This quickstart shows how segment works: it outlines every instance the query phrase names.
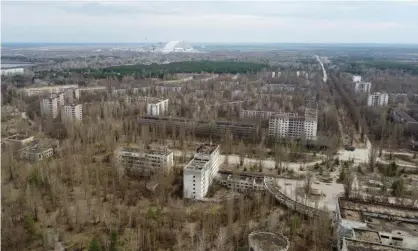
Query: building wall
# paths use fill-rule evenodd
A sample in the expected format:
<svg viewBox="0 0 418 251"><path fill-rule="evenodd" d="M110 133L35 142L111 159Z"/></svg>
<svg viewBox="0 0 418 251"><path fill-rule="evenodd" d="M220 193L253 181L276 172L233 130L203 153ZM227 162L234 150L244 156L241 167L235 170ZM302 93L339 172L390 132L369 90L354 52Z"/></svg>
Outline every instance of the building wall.
<svg viewBox="0 0 418 251"><path fill-rule="evenodd" d="M80 104L76 105L69 105L63 106L62 111L62 117L65 121L65 119L76 120L82 120L82 105Z"/></svg>
<svg viewBox="0 0 418 251"><path fill-rule="evenodd" d="M61 86L49 86L34 88L27 88L23 89L23 92L28 96L35 96L45 94L51 93L50 94L54 93L58 93L63 92L67 89L72 88L78 88L78 85L63 85Z"/></svg>
<svg viewBox="0 0 418 251"><path fill-rule="evenodd" d="M52 147L41 152L34 152L29 149L23 149L21 152L21 158L28 159L28 160L37 161L49 158L50 157L53 155L53 151Z"/></svg>
<svg viewBox="0 0 418 251"><path fill-rule="evenodd" d="M204 160L208 161L204 165L201 170L192 169L187 166L184 168L183 175L183 181L184 185L183 189L184 197L194 199L200 199L207 195L208 190L214 179L216 175L219 170L220 162L220 148L218 145L215 150L211 154L195 153L194 159Z"/></svg>
<svg viewBox="0 0 418 251"><path fill-rule="evenodd" d="M159 168L169 170L173 167L174 163L174 157L173 152L161 154L156 153L136 152L118 151L117 156L118 162L126 168L131 168L139 170L141 169L148 168L152 169Z"/></svg>
<svg viewBox="0 0 418 251"><path fill-rule="evenodd" d="M369 82L356 82L355 85L355 92L370 92L371 87L371 83Z"/></svg>
<svg viewBox="0 0 418 251"><path fill-rule="evenodd" d="M41 115L45 117L50 116L55 119L58 115L58 110L59 98L44 98L41 102Z"/></svg>
<svg viewBox="0 0 418 251"><path fill-rule="evenodd" d="M389 96L387 93L375 93L373 94L369 94L368 99L368 105L369 107L380 106L384 106L388 104Z"/></svg>
<svg viewBox="0 0 418 251"><path fill-rule="evenodd" d="M165 113L168 109L168 99L155 103L148 103L147 106L147 115L152 116L157 116L164 115Z"/></svg>
<svg viewBox="0 0 418 251"><path fill-rule="evenodd" d="M200 170L191 169L185 168L183 174L184 198L197 199L201 199L205 197L207 193L208 189L210 185L209 182L209 178L210 174L208 168L203 168Z"/></svg>
<svg viewBox="0 0 418 251"><path fill-rule="evenodd" d="M280 116L282 117L271 118L269 121L269 136L273 138L289 138L294 139L299 138L303 138L310 140L315 140L317 137L317 120L312 118L308 119L300 117L286 116Z"/></svg>

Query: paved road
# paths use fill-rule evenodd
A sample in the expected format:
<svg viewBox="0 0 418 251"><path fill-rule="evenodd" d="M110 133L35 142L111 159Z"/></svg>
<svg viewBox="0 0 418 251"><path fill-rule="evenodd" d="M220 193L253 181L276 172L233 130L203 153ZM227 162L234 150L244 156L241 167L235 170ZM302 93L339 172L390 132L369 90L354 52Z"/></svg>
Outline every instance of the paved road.
<svg viewBox="0 0 418 251"><path fill-rule="evenodd" d="M323 74L323 81L326 83L328 76L327 78L327 74L323 64L318 55L315 55L317 60L320 64L322 68Z"/></svg>

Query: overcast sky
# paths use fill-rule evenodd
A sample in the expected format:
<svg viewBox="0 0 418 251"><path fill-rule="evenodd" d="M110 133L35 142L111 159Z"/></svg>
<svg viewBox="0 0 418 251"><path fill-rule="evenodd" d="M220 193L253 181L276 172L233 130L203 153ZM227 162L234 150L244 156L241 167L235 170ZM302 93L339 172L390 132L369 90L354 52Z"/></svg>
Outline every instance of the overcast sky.
<svg viewBox="0 0 418 251"><path fill-rule="evenodd" d="M380 1L267 1L177 1L75 1L1 1L1 42L125 42L129 43L142 42L166 42L172 40L185 40L192 43L197 42L264 43L287 42L386 43L418 43L418 1L403 2L399 1L386 2Z"/></svg>

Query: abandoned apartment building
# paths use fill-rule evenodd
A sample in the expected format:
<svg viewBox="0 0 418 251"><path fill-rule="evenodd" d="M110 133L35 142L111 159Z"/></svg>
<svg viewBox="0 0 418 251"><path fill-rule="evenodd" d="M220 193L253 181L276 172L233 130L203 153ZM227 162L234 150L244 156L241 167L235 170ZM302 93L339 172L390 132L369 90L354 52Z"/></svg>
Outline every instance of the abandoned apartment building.
<svg viewBox="0 0 418 251"><path fill-rule="evenodd" d="M336 209L336 219L338 223L339 235L339 250L347 251L356 250L418 250L418 208L410 206L398 205L380 202L367 201L362 199L355 199L339 198Z"/></svg>
<svg viewBox="0 0 418 251"><path fill-rule="evenodd" d="M168 171L172 168L174 164L173 157L173 152L164 150L144 150L140 148L134 147L119 147L116 152L116 158L123 167L128 168L134 170L147 170L160 169Z"/></svg>

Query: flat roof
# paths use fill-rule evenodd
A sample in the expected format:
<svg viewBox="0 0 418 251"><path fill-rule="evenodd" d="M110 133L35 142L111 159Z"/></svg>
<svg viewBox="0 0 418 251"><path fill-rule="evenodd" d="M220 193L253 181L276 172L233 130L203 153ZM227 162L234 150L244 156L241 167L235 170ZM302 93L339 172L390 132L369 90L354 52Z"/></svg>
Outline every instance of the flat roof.
<svg viewBox="0 0 418 251"><path fill-rule="evenodd" d="M403 119L407 122L418 122L413 118L407 113L403 110L399 108L395 108L392 110L396 113Z"/></svg>
<svg viewBox="0 0 418 251"><path fill-rule="evenodd" d="M218 145L208 144L203 144L201 145L200 145L196 151L196 153L205 154L211 154L217 149Z"/></svg>
<svg viewBox="0 0 418 251"><path fill-rule="evenodd" d="M400 248L402 247L390 246L381 244L357 240L346 238L344 239L347 249L347 251L402 251L409 250L411 249Z"/></svg>
<svg viewBox="0 0 418 251"><path fill-rule="evenodd" d="M31 138L33 136L28 136L21 134L16 134L9 136L3 139L6 140L23 140Z"/></svg>
<svg viewBox="0 0 418 251"><path fill-rule="evenodd" d="M207 167L207 165L209 162L209 160L200 159L196 158L193 158L185 167L185 169L196 170L201 170Z"/></svg>
<svg viewBox="0 0 418 251"><path fill-rule="evenodd" d="M415 219L418 220L418 208L398 205L394 205L387 203L378 203L370 201L341 198L340 197L338 202L341 214L342 217L350 220L354 220L361 221L360 215L349 215L344 212L365 212L388 215L403 218Z"/></svg>
<svg viewBox="0 0 418 251"><path fill-rule="evenodd" d="M381 243L381 241L379 233L377 231L366 229L353 228L354 233L355 235L355 239L357 240L370 242L377 243Z"/></svg>
<svg viewBox="0 0 418 251"><path fill-rule="evenodd" d="M389 204L369 202L357 200L349 200L340 198L338 203L339 203L340 212L343 219L365 223L367 228L373 230L381 232L385 232L401 236L411 236L418 237L418 208L403 206L391 205Z"/></svg>

